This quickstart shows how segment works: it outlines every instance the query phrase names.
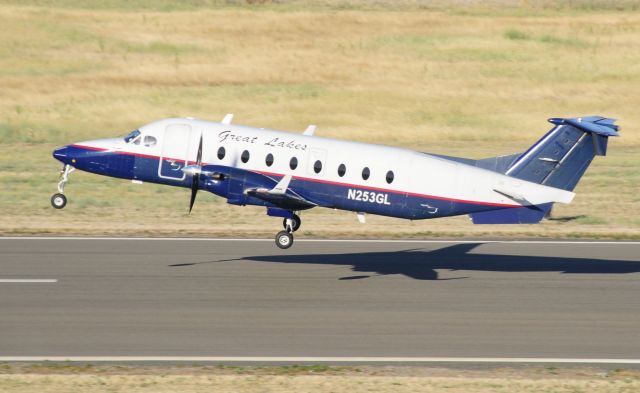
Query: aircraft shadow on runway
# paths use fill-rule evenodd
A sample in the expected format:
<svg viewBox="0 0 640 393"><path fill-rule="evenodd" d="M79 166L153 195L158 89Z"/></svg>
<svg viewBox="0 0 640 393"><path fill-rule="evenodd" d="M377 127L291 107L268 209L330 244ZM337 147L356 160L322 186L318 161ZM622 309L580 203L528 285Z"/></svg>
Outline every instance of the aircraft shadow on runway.
<svg viewBox="0 0 640 393"><path fill-rule="evenodd" d="M368 274L341 277L340 280L350 280L368 278L374 276L400 274L417 280L445 280L439 277L437 270L462 271L527 272L556 272L572 274L620 274L640 272L640 261L630 261L564 257L481 254L469 253L475 248L484 243L459 244L430 251L416 249L388 252L369 252L330 254L284 255L273 255L245 257L238 260L259 262L351 266L352 271ZM233 260L213 261L175 264L170 266L186 266L229 261ZM467 277L446 278L446 280L467 278Z"/></svg>

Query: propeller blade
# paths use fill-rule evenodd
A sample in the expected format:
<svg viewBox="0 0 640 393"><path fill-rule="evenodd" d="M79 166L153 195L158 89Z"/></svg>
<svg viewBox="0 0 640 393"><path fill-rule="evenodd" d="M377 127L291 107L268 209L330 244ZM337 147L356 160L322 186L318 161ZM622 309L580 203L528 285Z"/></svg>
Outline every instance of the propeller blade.
<svg viewBox="0 0 640 393"><path fill-rule="evenodd" d="M200 166L202 162L202 151L203 141L203 137L202 132L200 136L198 151L197 154L196 165Z"/></svg>
<svg viewBox="0 0 640 393"><path fill-rule="evenodd" d="M191 213L193 206L195 202L197 192L199 188L200 172L200 171L194 173L192 178L191 193L189 209L189 213ZM201 132L199 143L196 160L196 166L200 169L202 161L203 134Z"/></svg>
<svg viewBox="0 0 640 393"><path fill-rule="evenodd" d="M199 186L199 177L200 177L199 173L198 173L193 176L191 190L191 195L189 209L189 213L191 213L193 206L195 202L196 196Z"/></svg>

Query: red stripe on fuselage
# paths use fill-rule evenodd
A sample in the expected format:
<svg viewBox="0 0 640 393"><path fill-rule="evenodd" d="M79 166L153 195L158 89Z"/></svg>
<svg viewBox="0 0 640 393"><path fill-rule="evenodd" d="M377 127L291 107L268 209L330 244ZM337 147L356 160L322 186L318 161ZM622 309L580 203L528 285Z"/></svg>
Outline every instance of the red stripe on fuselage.
<svg viewBox="0 0 640 393"><path fill-rule="evenodd" d="M445 197L395 190L371 186L362 185L319 179L297 176L293 176L293 179L336 185L347 187L362 188L382 192L387 192L399 194L406 194L410 196L448 201L472 204L493 206L502 207L523 207L518 205L503 204L479 201L474 201ZM278 176L282 177L285 175L276 173L255 170L253 171L265 175Z"/></svg>
<svg viewBox="0 0 640 393"><path fill-rule="evenodd" d="M470 204L510 208L514 208L523 207L520 205L505 204L480 201L475 201L438 196L409 192L370 186L347 183L333 181L299 176L293 176L293 179L335 185L385 192L400 194L405 194L412 196L429 199L443 200L447 201ZM161 160L160 156L150 155L139 153L88 146L75 144L70 145L82 149L97 151L106 151L115 153ZM286 176L283 174L257 170L249 170L260 174L281 177ZM185 161L182 159L172 158L168 157L162 157L162 159L166 160ZM187 164L195 164L197 161L186 161ZM202 163L202 165L208 165L208 163Z"/></svg>

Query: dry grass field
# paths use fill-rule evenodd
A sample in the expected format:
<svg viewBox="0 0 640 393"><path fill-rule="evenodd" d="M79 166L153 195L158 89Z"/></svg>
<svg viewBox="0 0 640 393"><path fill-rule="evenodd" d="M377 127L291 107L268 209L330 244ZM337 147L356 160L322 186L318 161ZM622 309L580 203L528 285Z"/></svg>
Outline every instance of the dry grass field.
<svg viewBox="0 0 640 393"><path fill-rule="evenodd" d="M244 367L215 366L211 367L132 366L72 366L63 364L35 365L6 365L0 365L0 390L9 393L107 392L166 393L174 392L191 393L211 392L222 393L318 392L323 393L395 392L464 393L537 393L546 392L569 393L630 393L640 391L640 376L638 371L618 369L536 367L520 368L496 368L480 370L472 370L417 367L334 367L320 366Z"/></svg>
<svg viewBox="0 0 640 393"><path fill-rule="evenodd" d="M301 236L386 237L561 237L640 238L640 134L635 130L640 118L640 15L635 1L495 2L479 5L474 2L375 1L255 2L247 7L232 1L141 1L30 0L0 2L0 234L109 234L223 236L272 236L281 223L265 216L263 209L231 207L219 198L201 193L191 216L187 215L189 191L73 173L66 190L70 205L60 212L48 205L61 166L50 157L52 148L80 140L122 135L158 117L187 116L216 120L235 112L237 123L301 132L310 123L319 125L318 135L402 146L433 152L479 158L524 150L548 129L547 117L599 114L620 119L623 137L610 142L609 157L598 157L580 184L573 204L555 208L554 219L537 226L472 226L467 217L415 222L373 217L361 226L352 213L320 210L305 212Z"/></svg>

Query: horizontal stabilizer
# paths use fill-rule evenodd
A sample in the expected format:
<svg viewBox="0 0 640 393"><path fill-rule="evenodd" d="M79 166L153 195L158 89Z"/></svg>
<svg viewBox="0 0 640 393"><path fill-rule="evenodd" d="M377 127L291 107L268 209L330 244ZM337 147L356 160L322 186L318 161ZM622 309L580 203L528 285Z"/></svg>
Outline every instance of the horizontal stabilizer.
<svg viewBox="0 0 640 393"><path fill-rule="evenodd" d="M619 126L615 124L615 119L606 118L601 116L585 116L587 117L571 118L552 118L547 121L559 125L565 124L570 125L582 130L604 136L619 136Z"/></svg>
<svg viewBox="0 0 640 393"><path fill-rule="evenodd" d="M573 200L575 193L557 188L546 186L524 181L510 179L505 181L501 181L494 185L493 191L523 206L532 206L556 202L568 204Z"/></svg>

